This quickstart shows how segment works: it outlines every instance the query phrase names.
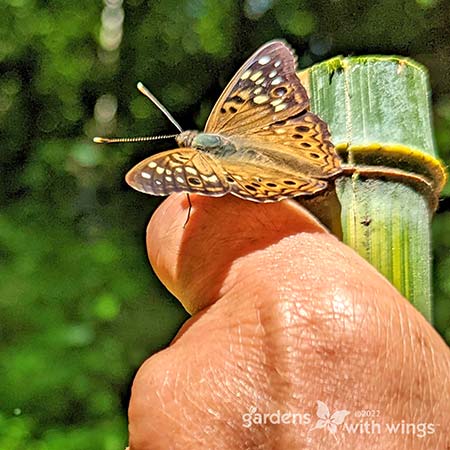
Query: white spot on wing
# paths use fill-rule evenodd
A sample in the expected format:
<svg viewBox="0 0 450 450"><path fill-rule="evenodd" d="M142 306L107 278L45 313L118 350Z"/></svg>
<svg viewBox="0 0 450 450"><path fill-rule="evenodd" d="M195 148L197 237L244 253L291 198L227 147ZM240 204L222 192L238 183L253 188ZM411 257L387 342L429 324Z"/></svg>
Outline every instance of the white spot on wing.
<svg viewBox="0 0 450 450"><path fill-rule="evenodd" d="M281 77L278 77L274 79L271 83L272 85L276 85L280 84L283 80Z"/></svg>
<svg viewBox="0 0 450 450"><path fill-rule="evenodd" d="M276 100L275 100L271 102L272 106L274 106L274 107L282 103L283 101L283 99L278 99Z"/></svg>
<svg viewBox="0 0 450 450"><path fill-rule="evenodd" d="M272 78L276 76L277 75L277 71L275 70L271 71L269 74L269 78Z"/></svg>
<svg viewBox="0 0 450 450"><path fill-rule="evenodd" d="M166 171L165 170L163 167L156 167L156 172L161 175L162 174Z"/></svg>
<svg viewBox="0 0 450 450"><path fill-rule="evenodd" d="M185 169L187 173L195 175L199 174L198 173L196 169L191 167L187 166Z"/></svg>
<svg viewBox="0 0 450 450"><path fill-rule="evenodd" d="M262 77L255 81L255 84L258 85L262 83L264 83L262 82L266 79L263 77Z"/></svg>
<svg viewBox="0 0 450 450"><path fill-rule="evenodd" d="M217 182L218 180L217 176L213 174L214 175L209 176L203 175L201 175L202 179L206 181Z"/></svg>
<svg viewBox="0 0 450 450"><path fill-rule="evenodd" d="M251 76L252 71L249 69L245 71L241 77L241 80L245 80L245 79L249 78L250 74Z"/></svg>
<svg viewBox="0 0 450 450"><path fill-rule="evenodd" d="M167 169L165 170L166 174L167 175L171 175L172 173L173 172L169 169Z"/></svg>
<svg viewBox="0 0 450 450"><path fill-rule="evenodd" d="M169 182L173 181L172 180L172 177L170 176L166 176L165 179Z"/></svg>
<svg viewBox="0 0 450 450"><path fill-rule="evenodd" d="M269 97L265 95L259 95L253 98L254 103L259 104L261 104L267 102L269 99Z"/></svg>
<svg viewBox="0 0 450 450"><path fill-rule="evenodd" d="M274 63L274 67L279 67L281 65L281 61L279 60L278 60Z"/></svg>
<svg viewBox="0 0 450 450"><path fill-rule="evenodd" d="M275 112L278 112L284 110L287 106L287 104L279 104L281 105L277 105L275 108Z"/></svg>
<svg viewBox="0 0 450 450"><path fill-rule="evenodd" d="M259 64L264 65L268 63L272 59L267 55L265 55L261 57L258 61Z"/></svg>
<svg viewBox="0 0 450 450"><path fill-rule="evenodd" d="M150 168L154 168L157 167L157 163L153 161L152 161L148 163L148 167Z"/></svg>
<svg viewBox="0 0 450 450"><path fill-rule="evenodd" d="M183 177L178 177L180 176L176 177L176 181L180 183L185 183L185 181Z"/></svg>
<svg viewBox="0 0 450 450"><path fill-rule="evenodd" d="M262 75L262 71L259 71L255 72L251 77L250 75L250 79L251 81L255 81Z"/></svg>
<svg viewBox="0 0 450 450"><path fill-rule="evenodd" d="M147 179L151 179L151 175L150 174L146 172L142 172L141 175L142 177Z"/></svg>

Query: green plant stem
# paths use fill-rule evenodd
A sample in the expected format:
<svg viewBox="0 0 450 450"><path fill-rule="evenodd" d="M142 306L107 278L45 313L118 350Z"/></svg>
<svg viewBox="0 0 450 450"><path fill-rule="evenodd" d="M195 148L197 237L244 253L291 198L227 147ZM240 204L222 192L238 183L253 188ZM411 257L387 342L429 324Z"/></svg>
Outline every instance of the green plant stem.
<svg viewBox="0 0 450 450"><path fill-rule="evenodd" d="M338 57L307 69L299 75L310 93L312 110L328 123L334 144L343 161L345 169L343 176L336 181L336 192L340 205L340 227L336 227L336 221L331 221L333 231L382 273L428 320L432 320L431 281L431 253L430 222L440 192L447 177L434 147L428 81L426 69L407 58L369 56L351 58Z"/></svg>

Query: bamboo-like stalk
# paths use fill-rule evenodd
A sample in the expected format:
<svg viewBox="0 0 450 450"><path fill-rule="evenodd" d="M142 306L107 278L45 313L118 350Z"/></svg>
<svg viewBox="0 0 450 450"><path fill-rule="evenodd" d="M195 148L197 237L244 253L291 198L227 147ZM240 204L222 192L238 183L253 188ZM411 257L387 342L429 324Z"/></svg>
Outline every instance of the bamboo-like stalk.
<svg viewBox="0 0 450 450"><path fill-rule="evenodd" d="M336 193L341 206L339 227L336 220L328 221L333 231L387 277L393 284L428 320L432 321L431 280L431 251L430 224L440 191L445 183L446 175L443 166L438 159L433 139L428 78L424 68L410 59L397 57L368 56L346 58L338 57L316 65L299 74L310 94L312 110L328 123L334 144L344 163L344 175L336 181Z"/></svg>

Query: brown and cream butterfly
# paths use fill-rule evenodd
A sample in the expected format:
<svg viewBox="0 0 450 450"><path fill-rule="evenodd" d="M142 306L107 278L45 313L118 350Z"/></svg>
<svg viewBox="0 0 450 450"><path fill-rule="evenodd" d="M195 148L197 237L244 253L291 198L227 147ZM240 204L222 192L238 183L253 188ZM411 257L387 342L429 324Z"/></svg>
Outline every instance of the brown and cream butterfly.
<svg viewBox="0 0 450 450"><path fill-rule="evenodd" d="M127 183L138 191L154 195L166 195L176 192L194 193L218 198L228 193L244 199L262 203L273 202L302 195L314 194L326 188L329 180L341 172L340 160L331 142L327 124L309 110L309 101L306 91L296 74L296 56L284 42L277 40L266 43L251 56L231 80L215 105L207 121L204 132L192 131L183 131L175 137L180 148L159 153L144 160L131 169L126 176ZM107 142L107 139L97 138L97 142Z"/></svg>

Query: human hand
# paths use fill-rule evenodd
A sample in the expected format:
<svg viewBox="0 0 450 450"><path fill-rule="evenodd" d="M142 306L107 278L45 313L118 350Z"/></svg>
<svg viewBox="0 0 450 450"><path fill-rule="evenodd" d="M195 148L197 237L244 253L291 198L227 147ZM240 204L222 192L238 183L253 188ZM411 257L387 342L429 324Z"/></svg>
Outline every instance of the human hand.
<svg viewBox="0 0 450 450"><path fill-rule="evenodd" d="M149 257L156 274L189 311L197 313L187 321L169 347L148 359L141 367L134 381L129 411L130 450L165 449L298 449L302 448L377 449L450 449L450 351L441 338L419 313L369 264L330 234L305 210L293 201L261 205L228 196L214 199L192 195L193 210L188 225L183 229L188 207L185 194L169 196L154 214L146 232ZM339 426L335 435L326 428L311 430L319 419L316 415L318 399L328 405L330 412L346 410L351 413L343 422L356 424L365 419L355 417L355 411L378 410L379 416L366 418L381 423L425 423L433 425L435 431L422 436L398 432L350 433ZM260 413L310 413L310 424L243 424L243 414Z"/></svg>

